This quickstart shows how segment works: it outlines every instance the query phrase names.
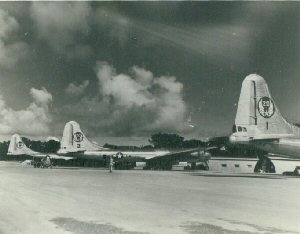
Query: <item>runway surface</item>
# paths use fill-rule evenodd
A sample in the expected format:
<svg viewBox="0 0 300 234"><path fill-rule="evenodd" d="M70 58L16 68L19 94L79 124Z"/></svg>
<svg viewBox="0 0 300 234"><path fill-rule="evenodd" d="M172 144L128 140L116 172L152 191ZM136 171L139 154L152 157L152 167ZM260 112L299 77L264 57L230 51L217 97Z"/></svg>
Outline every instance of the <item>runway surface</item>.
<svg viewBox="0 0 300 234"><path fill-rule="evenodd" d="M0 233L26 233L30 234L51 233L77 233L81 234L108 233L219 233L300 233L300 178L295 178L272 175L259 176L255 175L224 174L205 172L131 171L115 171L111 174L105 170L84 168L78 169L35 169L31 167L23 167L19 164L8 162L0 162Z"/></svg>

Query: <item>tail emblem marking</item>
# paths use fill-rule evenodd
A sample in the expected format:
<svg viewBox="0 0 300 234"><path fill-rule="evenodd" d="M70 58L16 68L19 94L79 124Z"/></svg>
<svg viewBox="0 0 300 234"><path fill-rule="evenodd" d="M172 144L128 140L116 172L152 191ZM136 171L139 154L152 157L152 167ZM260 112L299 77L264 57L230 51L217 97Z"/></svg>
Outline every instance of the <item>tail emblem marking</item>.
<svg viewBox="0 0 300 234"><path fill-rule="evenodd" d="M19 141L21 142L17 142L16 146L18 146L16 147L20 149L24 146L23 142Z"/></svg>
<svg viewBox="0 0 300 234"><path fill-rule="evenodd" d="M268 97L263 97L259 100L258 105L258 110L260 115L265 118L269 118L273 116L275 112L275 107L273 101Z"/></svg>
<svg viewBox="0 0 300 234"><path fill-rule="evenodd" d="M82 142L83 140L83 134L80 132L75 132L73 136L74 141L77 142Z"/></svg>

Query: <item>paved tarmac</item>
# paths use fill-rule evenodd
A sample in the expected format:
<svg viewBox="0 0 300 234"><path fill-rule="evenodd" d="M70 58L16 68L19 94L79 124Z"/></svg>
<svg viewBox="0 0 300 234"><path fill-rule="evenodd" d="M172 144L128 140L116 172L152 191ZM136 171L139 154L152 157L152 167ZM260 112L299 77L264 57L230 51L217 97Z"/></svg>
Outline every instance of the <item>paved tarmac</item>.
<svg viewBox="0 0 300 234"><path fill-rule="evenodd" d="M101 169L78 168L70 169L65 168L43 169L37 169L30 167L22 167L19 163L5 162L0 162L0 233L26 233L30 234L65 233L91 234L98 233L193 233L244 233L300 233L300 178L287 177L275 175L229 174L206 172L136 171L115 171L111 173Z"/></svg>

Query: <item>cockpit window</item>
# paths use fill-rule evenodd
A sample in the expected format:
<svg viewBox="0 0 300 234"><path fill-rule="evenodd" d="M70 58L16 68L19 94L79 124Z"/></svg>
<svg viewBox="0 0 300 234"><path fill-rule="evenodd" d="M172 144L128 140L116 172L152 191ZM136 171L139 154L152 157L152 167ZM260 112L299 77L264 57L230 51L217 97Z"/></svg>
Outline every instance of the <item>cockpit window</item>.
<svg viewBox="0 0 300 234"><path fill-rule="evenodd" d="M238 126L238 132L242 132L242 127L240 126Z"/></svg>
<svg viewBox="0 0 300 234"><path fill-rule="evenodd" d="M243 129L243 132L247 132L247 131L246 127L241 128Z"/></svg>
<svg viewBox="0 0 300 234"><path fill-rule="evenodd" d="M233 125L232 131L233 133L237 132L236 125Z"/></svg>

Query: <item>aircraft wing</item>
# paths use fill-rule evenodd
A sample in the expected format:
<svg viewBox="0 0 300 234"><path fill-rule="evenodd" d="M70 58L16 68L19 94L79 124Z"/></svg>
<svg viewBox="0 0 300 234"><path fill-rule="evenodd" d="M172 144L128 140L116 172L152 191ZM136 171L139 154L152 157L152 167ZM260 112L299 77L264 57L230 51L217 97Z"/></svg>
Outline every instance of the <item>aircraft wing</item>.
<svg viewBox="0 0 300 234"><path fill-rule="evenodd" d="M204 149L206 148L201 148L197 147L197 148L188 149L176 151L171 152L161 155L159 155L151 158L159 158L174 156L181 155L197 156L200 153L198 152L205 149L205 152L208 148ZM215 148L217 147L208 147L211 149ZM146 158L149 159L150 159L150 158ZM194 154L195 152L195 155Z"/></svg>
<svg viewBox="0 0 300 234"><path fill-rule="evenodd" d="M159 158L181 155L188 155L192 157L193 156L199 156L199 152L205 151L203 152L208 152L211 150L218 148L219 147L213 146L211 147L201 148L197 147L197 148L186 149L175 151L152 151L154 152L144 151L146 152L141 151L125 152L127 151L121 152L114 152L109 155L118 156L122 155L126 157L129 156L135 157L133 156L142 157L146 159ZM195 153L198 155L193 155L193 153Z"/></svg>
<svg viewBox="0 0 300 234"><path fill-rule="evenodd" d="M153 160L162 160L171 161L178 160L192 162L208 162L208 161L211 157L211 151L218 148L217 146L214 146L210 147L200 147L182 150L171 152L167 154L155 157L149 158L146 159Z"/></svg>
<svg viewBox="0 0 300 234"><path fill-rule="evenodd" d="M264 139L254 139L250 140L250 142L255 143L272 143L280 141L279 140L279 138L266 138Z"/></svg>
<svg viewBox="0 0 300 234"><path fill-rule="evenodd" d="M269 140L283 138L293 139L294 138L298 139L298 136L295 136L295 134L261 134L258 136L250 137L251 140Z"/></svg>
<svg viewBox="0 0 300 234"><path fill-rule="evenodd" d="M50 155L48 156L52 159L57 159L68 160L75 159L72 157L60 156L56 155Z"/></svg>
<svg viewBox="0 0 300 234"><path fill-rule="evenodd" d="M74 159L73 157L59 156L60 155L50 154L42 154L36 153L38 154L30 154L29 156L36 158L43 158L47 156L51 157L49 158L52 159L56 159L69 160Z"/></svg>
<svg viewBox="0 0 300 234"><path fill-rule="evenodd" d="M91 151L87 151L69 152L65 154L66 160L74 158L92 159L97 160L101 159L102 161L105 156L107 157L120 158L128 157L135 158L135 157L148 159L157 158L170 157L180 155L184 155L192 158L193 157L201 157L205 154L210 152L212 150L217 148L219 147L213 146L204 148L206 147L201 148L197 147L197 148L186 149L175 151L169 151L165 150L157 151L125 151L107 150ZM56 156L56 159L61 159L64 157L60 156Z"/></svg>
<svg viewBox="0 0 300 234"><path fill-rule="evenodd" d="M196 147L198 148L195 148L184 150L171 152L165 155L161 155L164 156L169 156L181 154L187 154L195 152L198 152L200 148Z"/></svg>

